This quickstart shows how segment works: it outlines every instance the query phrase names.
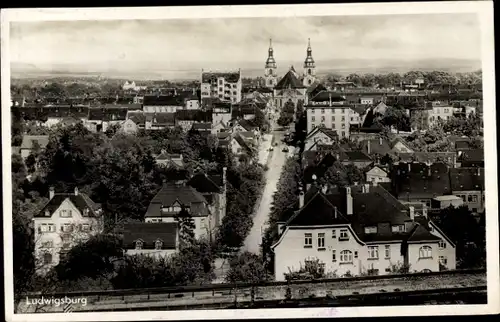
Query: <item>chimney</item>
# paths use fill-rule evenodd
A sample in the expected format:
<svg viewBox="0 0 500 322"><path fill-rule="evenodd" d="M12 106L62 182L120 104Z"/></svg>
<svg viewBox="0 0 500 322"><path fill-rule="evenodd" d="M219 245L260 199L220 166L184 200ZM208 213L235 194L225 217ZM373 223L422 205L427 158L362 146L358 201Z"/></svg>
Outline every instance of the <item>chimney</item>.
<svg viewBox="0 0 500 322"><path fill-rule="evenodd" d="M409 215L411 220L414 220L415 218L415 211L414 206L409 206Z"/></svg>
<svg viewBox="0 0 500 322"><path fill-rule="evenodd" d="M74 195L77 196L78 196L79 193L78 188L79 187L75 187L74 190Z"/></svg>
<svg viewBox="0 0 500 322"><path fill-rule="evenodd" d="M371 140L368 140L367 145L367 154L369 155L370 154Z"/></svg>
<svg viewBox="0 0 500 322"><path fill-rule="evenodd" d="M55 190L54 187L50 187L49 190L49 200L53 198L55 194Z"/></svg>
<svg viewBox="0 0 500 322"><path fill-rule="evenodd" d="M304 193L302 189L303 188L299 188L299 209L301 209L304 205Z"/></svg>
<svg viewBox="0 0 500 322"><path fill-rule="evenodd" d="M354 186L357 186L358 184L358 182L354 182Z"/></svg>
<svg viewBox="0 0 500 322"><path fill-rule="evenodd" d="M411 171L411 162L408 162L408 173L412 172Z"/></svg>
<svg viewBox="0 0 500 322"><path fill-rule="evenodd" d="M351 193L351 189L350 187L346 187L346 214L348 215L352 215L353 213L353 199Z"/></svg>
<svg viewBox="0 0 500 322"><path fill-rule="evenodd" d="M383 141L382 137L380 137L379 140L379 144L382 145Z"/></svg>

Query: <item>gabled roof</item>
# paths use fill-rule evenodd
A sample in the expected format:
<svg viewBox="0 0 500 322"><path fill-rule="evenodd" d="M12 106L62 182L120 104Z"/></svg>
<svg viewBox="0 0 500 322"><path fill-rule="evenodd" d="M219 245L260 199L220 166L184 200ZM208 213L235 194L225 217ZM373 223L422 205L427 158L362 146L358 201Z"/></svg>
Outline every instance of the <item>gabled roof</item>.
<svg viewBox="0 0 500 322"><path fill-rule="evenodd" d="M185 109L187 110L177 110L175 114L175 116L176 120L183 121L190 121L207 122L211 122L212 120L212 114L211 112L207 112L200 110L189 110Z"/></svg>
<svg viewBox="0 0 500 322"><path fill-rule="evenodd" d="M363 152L367 153L368 155L375 154L385 155L391 152L392 148L389 142L385 139L366 139L361 141L361 147ZM370 142L370 149L369 154L368 151L368 142Z"/></svg>
<svg viewBox="0 0 500 322"><path fill-rule="evenodd" d="M75 193L58 193L54 194L53 198L49 200L39 213L34 216L39 218L52 216L55 211L59 208L64 201L68 199L78 210L83 217L97 217L100 206L91 200L89 196L84 193L79 192L76 196ZM88 208L88 212L84 211Z"/></svg>
<svg viewBox="0 0 500 322"><path fill-rule="evenodd" d="M251 146L237 133L233 138L240 146L248 151L252 151L253 150Z"/></svg>
<svg viewBox="0 0 500 322"><path fill-rule="evenodd" d="M183 97L176 95L145 95L143 101L143 105L148 106L182 106L184 105L184 101Z"/></svg>
<svg viewBox="0 0 500 322"><path fill-rule="evenodd" d="M206 199L197 191L193 187L183 184L165 183L160 190L151 201L146 213L145 217L152 217L169 216L169 214L163 214L161 208L163 207L169 207L178 202L181 206L191 207L192 204L207 203ZM192 213L193 216L206 216L206 211L202 209L200 213Z"/></svg>
<svg viewBox="0 0 500 322"><path fill-rule="evenodd" d="M361 116L365 114L366 110L370 108L370 106L366 104L355 104L350 107L350 108Z"/></svg>
<svg viewBox="0 0 500 322"><path fill-rule="evenodd" d="M49 136L47 135L24 135L23 138L20 148L23 149L32 149L35 141L36 142L37 142L41 149L45 148L48 145L49 141Z"/></svg>
<svg viewBox="0 0 500 322"><path fill-rule="evenodd" d="M333 102L338 102L345 101L345 97L340 93L332 91L324 90L323 90L316 95L310 99L310 101L317 102L329 102L330 100Z"/></svg>
<svg viewBox="0 0 500 322"><path fill-rule="evenodd" d="M139 112L130 112L127 114L127 118L131 120L136 124L144 124L146 120L146 118L143 112L141 111Z"/></svg>
<svg viewBox="0 0 500 322"><path fill-rule="evenodd" d="M359 161L357 162L364 161L371 161L371 158L366 154L361 151L341 151L340 156L340 161L347 161L354 162Z"/></svg>
<svg viewBox="0 0 500 322"><path fill-rule="evenodd" d="M188 181L188 185L196 189L198 192L203 193L221 193L221 186L220 186L213 180L217 181L217 178L208 175L203 173L199 173L195 175Z"/></svg>
<svg viewBox="0 0 500 322"><path fill-rule="evenodd" d="M408 196L411 198L433 198L437 196L451 194L450 176L449 175L447 166L441 163L433 163L430 167L422 163L400 163L394 166L391 174L394 192L401 198L405 198Z"/></svg>
<svg viewBox="0 0 500 322"><path fill-rule="evenodd" d="M331 129L320 127L316 127L308 133L305 140L307 141L309 139L313 137L319 132L321 132L323 133L333 140L338 139L338 135L337 132Z"/></svg>
<svg viewBox="0 0 500 322"><path fill-rule="evenodd" d="M455 157L455 153L451 152L415 152L411 153L397 153L396 155L397 159L401 162L407 162L416 161L426 163L447 162L448 160L453 161Z"/></svg>
<svg viewBox="0 0 500 322"><path fill-rule="evenodd" d="M277 84L274 88L276 90L280 90L289 88L294 89L300 89L305 88L302 83L297 77L293 71L289 70Z"/></svg>
<svg viewBox="0 0 500 322"><path fill-rule="evenodd" d="M155 249L155 245L158 240L162 242L162 249L177 249L177 230L178 228L177 223L146 223L143 222L139 223L128 223L124 224L123 233L123 249L135 249L135 242L139 240L143 242L142 249Z"/></svg>
<svg viewBox="0 0 500 322"><path fill-rule="evenodd" d="M175 113L161 112L157 112L155 113L145 113L145 117L147 122L151 122L155 125L159 125L172 126L175 124Z"/></svg>
<svg viewBox="0 0 500 322"><path fill-rule="evenodd" d="M335 208L327 198L326 196L319 191L317 191L306 204L302 208L289 218L286 224L288 226L300 226L321 225L348 224L348 220L340 212L340 210Z"/></svg>
<svg viewBox="0 0 500 322"><path fill-rule="evenodd" d="M234 123L234 127L235 126L239 124L242 127L247 131L252 131L256 129L257 127L253 125L247 120L243 119L239 119Z"/></svg>

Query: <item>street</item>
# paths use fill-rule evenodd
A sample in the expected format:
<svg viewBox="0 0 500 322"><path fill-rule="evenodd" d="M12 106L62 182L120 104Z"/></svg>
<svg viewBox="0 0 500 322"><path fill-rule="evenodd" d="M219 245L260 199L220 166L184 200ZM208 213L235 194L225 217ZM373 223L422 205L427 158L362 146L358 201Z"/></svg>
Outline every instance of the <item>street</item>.
<svg viewBox="0 0 500 322"><path fill-rule="evenodd" d="M272 154L268 166L265 176L265 187L261 198L256 208L254 218L254 223L250 232L246 239L242 250L257 254L260 252L260 245L262 241L262 235L265 230L265 226L268 219L271 207L273 195L276 190L280 175L287 156L287 152L282 152L282 150L285 145L281 142L284 133L275 131L273 133L275 137L275 142L278 142L278 146L274 147L274 151L270 152Z"/></svg>

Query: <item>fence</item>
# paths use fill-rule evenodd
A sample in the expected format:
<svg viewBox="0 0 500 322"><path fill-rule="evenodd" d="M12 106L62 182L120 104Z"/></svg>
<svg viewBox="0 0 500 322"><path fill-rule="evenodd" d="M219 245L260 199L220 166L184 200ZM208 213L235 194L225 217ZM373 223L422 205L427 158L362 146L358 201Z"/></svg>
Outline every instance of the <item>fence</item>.
<svg viewBox="0 0 500 322"><path fill-rule="evenodd" d="M39 295L58 297L62 297L66 296L71 297L123 297L132 295L145 294L149 295L158 294L172 294L191 293L194 297L194 293L203 292L212 292L213 296L215 292L228 291L239 289L264 288L267 287L277 287L291 285L310 285L341 282L354 282L405 279L409 280L430 277L440 277L445 278L460 275L479 275L486 274L486 269L474 269L470 270L459 270L439 272L418 273L387 275L352 277L328 279L306 280L283 281L275 282L247 283L221 284L214 284L198 286L165 287L151 288L127 289L96 291L82 291L60 292L47 294L35 293L26 294L21 297L27 296L32 297Z"/></svg>

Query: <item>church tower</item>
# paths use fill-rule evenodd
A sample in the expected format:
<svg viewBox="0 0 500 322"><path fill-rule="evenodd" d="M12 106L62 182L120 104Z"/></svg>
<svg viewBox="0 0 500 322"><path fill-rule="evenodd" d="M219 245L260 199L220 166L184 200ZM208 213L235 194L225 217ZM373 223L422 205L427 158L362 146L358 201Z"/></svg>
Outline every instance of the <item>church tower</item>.
<svg viewBox="0 0 500 322"><path fill-rule="evenodd" d="M265 77L265 86L269 88L274 88L275 85L276 87L277 81L277 65L275 60L273 56L272 39L270 39L270 46L268 52L268 57L266 61L265 68L264 79Z"/></svg>
<svg viewBox="0 0 500 322"><path fill-rule="evenodd" d="M303 85L307 87L311 85L315 82L316 78L316 69L315 62L312 56L312 51L310 43L310 39L308 39L307 57L306 58L304 62L304 70Z"/></svg>

